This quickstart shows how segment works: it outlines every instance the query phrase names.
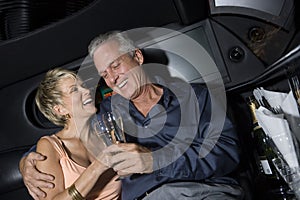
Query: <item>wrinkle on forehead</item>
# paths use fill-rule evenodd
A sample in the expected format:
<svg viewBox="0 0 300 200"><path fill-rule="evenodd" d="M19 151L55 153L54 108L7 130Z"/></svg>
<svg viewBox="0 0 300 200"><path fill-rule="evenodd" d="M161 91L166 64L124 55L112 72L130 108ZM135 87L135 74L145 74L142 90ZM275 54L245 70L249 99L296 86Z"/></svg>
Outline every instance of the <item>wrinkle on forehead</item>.
<svg viewBox="0 0 300 200"><path fill-rule="evenodd" d="M119 50L119 43L116 41L107 41L99 46L95 51L94 54L94 61L96 66L98 66L97 69L102 69L98 72L103 72L110 64L122 54Z"/></svg>

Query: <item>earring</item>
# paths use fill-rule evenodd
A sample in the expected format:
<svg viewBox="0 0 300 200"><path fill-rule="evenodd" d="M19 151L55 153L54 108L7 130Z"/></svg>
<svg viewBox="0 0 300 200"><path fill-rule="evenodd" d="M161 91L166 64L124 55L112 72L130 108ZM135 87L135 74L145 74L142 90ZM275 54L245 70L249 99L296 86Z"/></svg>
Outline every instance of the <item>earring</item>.
<svg viewBox="0 0 300 200"><path fill-rule="evenodd" d="M71 118L70 114L66 114L65 116L65 120L69 120Z"/></svg>

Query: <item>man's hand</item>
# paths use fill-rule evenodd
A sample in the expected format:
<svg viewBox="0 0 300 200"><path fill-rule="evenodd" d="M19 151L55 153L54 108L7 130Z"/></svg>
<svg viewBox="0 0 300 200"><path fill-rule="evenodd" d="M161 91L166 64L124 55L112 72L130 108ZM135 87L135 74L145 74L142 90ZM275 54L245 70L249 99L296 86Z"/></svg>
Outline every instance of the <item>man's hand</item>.
<svg viewBox="0 0 300 200"><path fill-rule="evenodd" d="M152 173L153 171L153 159L152 154L150 150L142 146L132 143L118 143L120 144L115 144L108 147L104 150L105 155L106 154L110 154L111 156L109 163L110 166L121 176L125 176L130 175L134 173Z"/></svg>
<svg viewBox="0 0 300 200"><path fill-rule="evenodd" d="M54 188L54 184L49 181L54 181L54 177L51 175L47 175L49 174L42 173L36 169L36 161L42 161L46 159L43 155L40 154L35 152L31 152L26 156L21 159L19 164L19 168L21 173L22 174L24 183L28 190L31 196L36 200L37 200L41 197L46 197L46 193L40 188Z"/></svg>

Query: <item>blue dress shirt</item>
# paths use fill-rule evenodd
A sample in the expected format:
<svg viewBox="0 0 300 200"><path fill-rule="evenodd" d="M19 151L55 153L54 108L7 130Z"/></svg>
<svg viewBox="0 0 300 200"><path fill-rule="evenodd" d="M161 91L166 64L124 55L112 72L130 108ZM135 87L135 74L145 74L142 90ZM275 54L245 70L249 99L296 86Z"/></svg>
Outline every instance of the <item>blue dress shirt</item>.
<svg viewBox="0 0 300 200"><path fill-rule="evenodd" d="M237 135L231 122L226 116L226 112L221 109L216 113L212 113L212 106L219 106L217 101L214 101L207 88L199 84L188 84L178 81L166 83L161 79L157 77L157 82L163 89L163 94L160 100L150 111L146 117L139 112L132 102L125 99L117 94L102 101L99 114L116 109L122 114L127 143L136 143L148 148L152 151L154 163L153 166L154 172L150 174L134 174L122 180L122 200L130 200L135 199L167 182L192 181L208 183L214 183L237 184L235 180L229 176L237 167L239 163L240 150ZM224 116L223 121L221 116Z"/></svg>

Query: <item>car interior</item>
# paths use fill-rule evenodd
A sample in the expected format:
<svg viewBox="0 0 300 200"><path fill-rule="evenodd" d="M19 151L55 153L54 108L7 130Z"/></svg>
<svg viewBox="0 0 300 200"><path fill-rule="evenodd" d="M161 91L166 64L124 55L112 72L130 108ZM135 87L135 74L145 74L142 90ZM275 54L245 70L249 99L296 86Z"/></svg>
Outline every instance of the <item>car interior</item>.
<svg viewBox="0 0 300 200"><path fill-rule="evenodd" d="M20 159L37 141L42 136L51 134L60 129L47 120L38 110L33 99L38 85L48 70L57 67L75 70L85 80L95 96L97 105L110 91L97 73L87 49L90 40L99 34L114 30L125 31L140 47L145 57L145 63L158 68L159 73L182 79L190 83L206 84L211 80L219 79L226 94L227 112L237 129L242 149L242 160L236 175L245 192L245 200L262 199L254 183L255 170L252 155L253 147L251 115L246 100L258 86L272 91L287 92L291 91L290 78L299 75L300 63L299 2L292 0L177 0L126 1L120 0L5 0L0 2L0 65L2 69L0 76L0 113L0 200L19 199L26 200L31 198L23 182L18 166Z"/></svg>

